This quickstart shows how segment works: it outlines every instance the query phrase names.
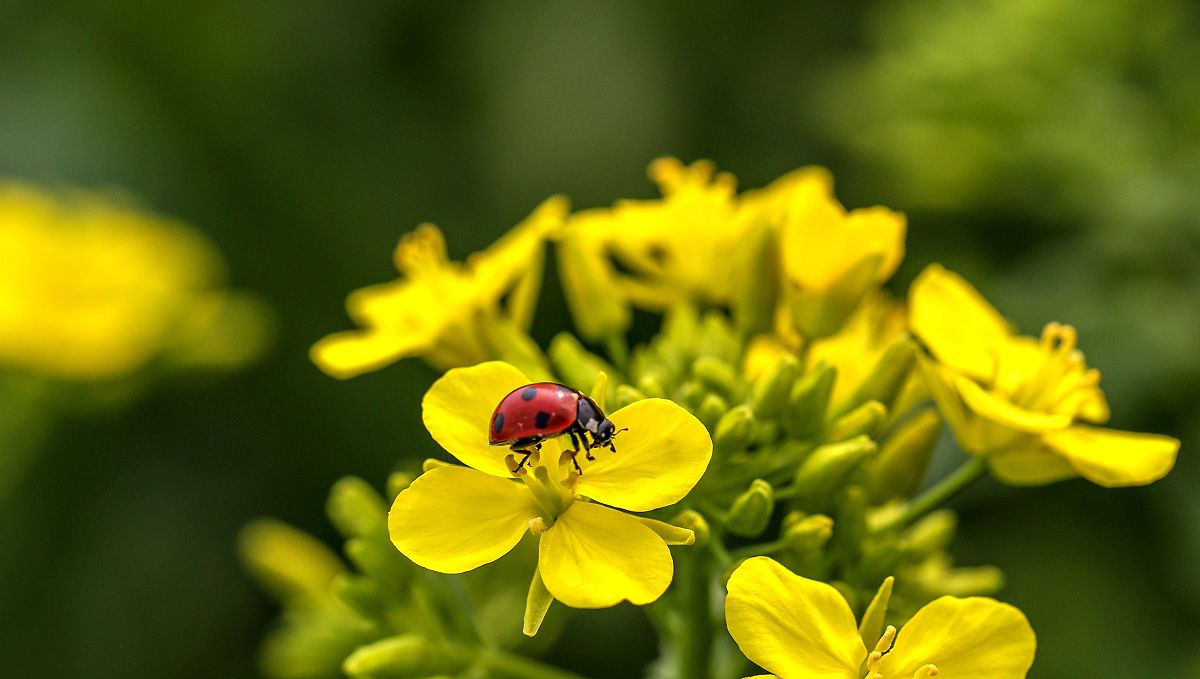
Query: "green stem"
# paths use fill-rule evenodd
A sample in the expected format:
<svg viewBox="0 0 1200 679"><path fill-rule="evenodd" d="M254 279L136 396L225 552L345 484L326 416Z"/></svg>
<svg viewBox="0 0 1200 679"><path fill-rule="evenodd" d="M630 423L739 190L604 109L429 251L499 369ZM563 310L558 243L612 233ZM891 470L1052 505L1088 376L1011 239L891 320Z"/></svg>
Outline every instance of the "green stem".
<svg viewBox="0 0 1200 679"><path fill-rule="evenodd" d="M987 468L986 458L982 456L973 456L970 460L910 502L901 514L877 529L876 534L904 528L941 506L956 496L977 480L986 474Z"/></svg>
<svg viewBox="0 0 1200 679"><path fill-rule="evenodd" d="M711 592L707 554L703 551L697 550L678 560L680 595L683 604L682 623L677 629L678 633L675 644L679 654L678 679L708 679L711 675L711 653L713 641L713 624L710 611L710 598Z"/></svg>
<svg viewBox="0 0 1200 679"><path fill-rule="evenodd" d="M477 663L499 675L516 679L585 679L583 676L545 664L536 660L497 649L487 649L479 652L475 659ZM487 676L494 676L490 671Z"/></svg>

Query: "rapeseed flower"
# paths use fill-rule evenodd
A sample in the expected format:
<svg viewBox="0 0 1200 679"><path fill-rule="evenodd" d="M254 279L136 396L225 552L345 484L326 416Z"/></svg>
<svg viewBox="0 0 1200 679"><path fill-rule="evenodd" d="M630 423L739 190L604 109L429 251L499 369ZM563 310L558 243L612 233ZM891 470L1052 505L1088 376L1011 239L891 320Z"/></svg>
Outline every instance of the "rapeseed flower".
<svg viewBox="0 0 1200 679"><path fill-rule="evenodd" d="M616 442L618 453L600 449L594 462L578 457L584 473L576 473L570 457L557 440L547 440L540 454L530 460L531 471L521 470L516 480L505 460L506 448L489 446L488 429L494 407L511 391L532 381L513 365L496 361L448 371L430 389L423 401L423 419L432 437L466 466L433 466L396 497L389 516L390 535L396 547L418 565L443 573L462 573L496 560L514 548L527 532L539 539L538 576L553 598L578 609L607 607L625 600L644 605L660 598L673 577L673 562L667 544L691 544L693 532L620 511L643 512L671 505L686 496L706 470L713 446L703 425L682 408L665 399L641 399L609 415L618 429L629 428Z"/></svg>
<svg viewBox="0 0 1200 679"><path fill-rule="evenodd" d="M1018 679L1025 677L1033 661L1036 643L1034 633L1024 615L1012 606L982 597L964 598L942 597L923 607L898 631L889 625L869 653L863 636L874 636L879 629L867 619L876 616L881 627L883 614L873 603L860 628L843 596L828 584L795 575L769 557L754 557L744 562L730 577L725 608L729 632L748 658L781 679L920 679L936 676L946 679ZM887 583L881 590L882 610L886 610Z"/></svg>
<svg viewBox="0 0 1200 679"><path fill-rule="evenodd" d="M499 352L491 339L493 326L499 326L523 338L531 322L542 280L545 240L557 232L568 210L565 198L553 197L542 203L530 216L493 245L460 263L449 260L443 235L433 224L424 224L402 238L394 253L395 266L403 276L398 280L353 291L347 299L347 312L360 328L326 336L311 347L311 358L325 373L344 379L381 368L405 357L420 356L439 369L468 365L498 357Z"/></svg>
<svg viewBox="0 0 1200 679"><path fill-rule="evenodd" d="M1118 431L1092 426L1107 421L1110 410L1099 386L1100 372L1087 366L1076 344L1076 332L1070 325L1047 324L1040 339L1016 334L1002 316L963 278L934 264L915 279L909 296L911 329L923 341L936 361L922 361L933 396L966 453L986 456L994 476L1011 484L1042 484L1078 475L1100 485L1111 487L1148 484L1164 476L1174 465L1180 441L1166 436Z"/></svg>
<svg viewBox="0 0 1200 679"><path fill-rule="evenodd" d="M222 366L241 364L253 358L265 343L264 311L256 300L224 289L225 268L215 247L199 233L176 221L142 212L109 195L81 192L54 194L22 184L0 183L0 308L0 364L51 378L78 381L117 379L134 373L161 358L183 363Z"/></svg>

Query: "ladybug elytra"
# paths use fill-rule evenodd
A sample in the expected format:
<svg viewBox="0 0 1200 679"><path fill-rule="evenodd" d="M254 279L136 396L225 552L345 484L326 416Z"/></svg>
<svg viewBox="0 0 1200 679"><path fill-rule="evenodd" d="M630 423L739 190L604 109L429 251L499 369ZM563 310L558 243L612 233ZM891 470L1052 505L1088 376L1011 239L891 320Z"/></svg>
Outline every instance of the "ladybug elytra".
<svg viewBox="0 0 1200 679"><path fill-rule="evenodd" d="M570 436L573 448L572 459L577 472L583 473L575 456L583 451L587 460L594 460L591 450L600 447L606 447L616 454L616 448L612 441L617 433L615 426L592 399L579 390L555 382L539 382L517 388L503 398L493 412L489 426L489 445L509 445L512 452L523 454L520 460L511 471L517 475L533 453L539 451L544 440L566 434Z"/></svg>

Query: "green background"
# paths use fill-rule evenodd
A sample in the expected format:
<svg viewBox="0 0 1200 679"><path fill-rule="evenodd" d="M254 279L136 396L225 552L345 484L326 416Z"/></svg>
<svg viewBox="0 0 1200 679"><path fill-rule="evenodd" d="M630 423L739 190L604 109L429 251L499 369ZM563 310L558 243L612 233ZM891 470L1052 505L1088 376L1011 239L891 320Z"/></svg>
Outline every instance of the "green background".
<svg viewBox="0 0 1200 679"><path fill-rule="evenodd" d="M321 375L305 358L310 343L348 325L341 306L347 291L392 277L390 252L400 234L425 220L442 226L456 258L483 247L551 193L566 193L580 208L654 194L644 167L656 155L712 159L750 188L806 163L830 167L848 207L885 203L910 217L909 254L894 287L901 292L921 267L936 260L966 275L1027 333L1054 319L1074 324L1114 406L1113 427L1171 433L1186 442L1173 476L1147 489L1103 490L1078 480L1038 490L982 485L960 500L962 534L954 549L962 564L995 563L1010 576L1002 597L1027 612L1042 645L1031 677L1200 677L1200 468L1187 445L1199 428L1200 231L1196 19L1183 4L1159 3L1146 12L1125 1L1103 12L1081 2L999 3L610 3L258 2L0 2L0 175L59 185L123 186L157 211L183 218L210 234L228 257L234 285L260 293L277 311L278 340L263 362L234 376L166 384L120 415L79 417L59 424L30 474L0 504L0 673L7 677L254 677L254 649L274 610L242 573L235 554L235 532L253 516L277 516L333 541L321 509L330 483L349 472L379 483L398 462L436 452L419 421L419 399L435 373L416 360L344 383ZM596 677L634 675L653 652L635 611L619 609L576 617L554 655L562 662ZM550 283L534 331L543 342L566 321L560 294Z"/></svg>

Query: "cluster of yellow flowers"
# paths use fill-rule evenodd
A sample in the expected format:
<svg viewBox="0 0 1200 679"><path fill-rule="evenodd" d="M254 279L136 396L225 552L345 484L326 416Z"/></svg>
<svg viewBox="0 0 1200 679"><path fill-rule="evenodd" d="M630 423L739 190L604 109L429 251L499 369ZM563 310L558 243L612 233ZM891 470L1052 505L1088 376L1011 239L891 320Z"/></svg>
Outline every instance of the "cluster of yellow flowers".
<svg viewBox="0 0 1200 679"><path fill-rule="evenodd" d="M924 269L901 302L882 289L904 257L904 215L882 207L847 210L835 200L829 173L812 167L791 173L760 190L737 193L734 179L706 163L659 159L649 169L663 197L570 213L563 198L551 198L495 245L460 264L449 261L439 230L428 224L402 239L395 255L402 279L352 293L347 307L361 328L327 337L313 346L313 361L341 379L417 355L444 372L423 398L423 420L434 440L465 467L430 459L417 479L399 472L388 483L391 507L362 481L348 479L337 486L329 507L357 571L325 567L318 595L284 597L288 622L269 645L273 676L550 677L575 676L525 657L539 652L502 621L519 616L523 635L554 636L553 600L577 610L627 602L644 605L664 644L656 675L693 679L741 677L759 667L784 678L1024 677L1034 659L1034 633L1019 610L989 598L1003 580L994 567L956 567L947 551L956 523L942 504L987 472L1003 483L1033 485L1079 476L1106 487L1148 484L1171 470L1179 445L1174 438L1101 429L1109 414L1096 370L1087 367L1071 327L1050 323L1039 339L1018 335L967 281L935 264ZM561 438L547 438L522 468L488 441L497 403L526 384L551 379L585 391L621 433L613 446L576 450ZM528 333L543 273L546 244L552 242L574 323L542 349ZM303 542L284 527L263 524L244 545L254 569L296 583L312 582L303 566L260 545ZM944 420L965 456L962 466L942 479L925 479ZM629 348L635 310L662 314L661 332ZM311 643L332 628L354 630L333 643ZM515 589L526 605L524 617L511 610ZM499 607L479 601L480 582Z"/></svg>

